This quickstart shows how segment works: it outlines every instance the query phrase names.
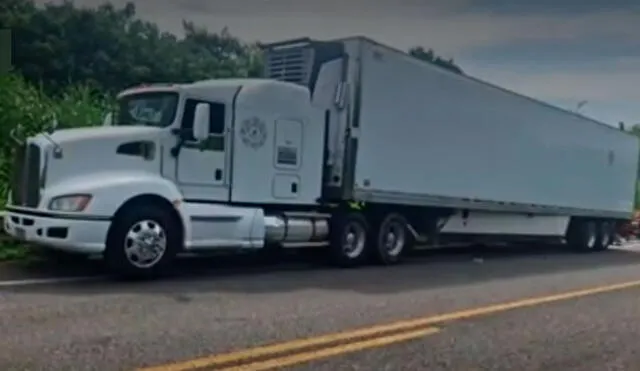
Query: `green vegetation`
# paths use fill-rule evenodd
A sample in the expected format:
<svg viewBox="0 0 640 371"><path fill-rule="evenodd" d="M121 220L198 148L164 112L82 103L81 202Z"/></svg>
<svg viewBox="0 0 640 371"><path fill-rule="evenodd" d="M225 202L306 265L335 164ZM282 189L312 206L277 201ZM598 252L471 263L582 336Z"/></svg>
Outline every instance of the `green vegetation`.
<svg viewBox="0 0 640 371"><path fill-rule="evenodd" d="M0 262L4 261L19 260L23 260L29 256L29 250L24 246L14 241L11 241L7 236L0 234Z"/></svg>
<svg viewBox="0 0 640 371"><path fill-rule="evenodd" d="M30 0L5 0L0 3L0 53L4 56L10 42L8 29L12 31L13 48L12 69L7 73L6 65L0 72L0 138L4 138L0 145L0 211L6 203L15 141L10 139L12 130L19 139L48 128L55 117L62 128L99 124L103 112L117 91L143 83L166 82L187 82L202 79L232 77L258 77L262 72L262 63L257 45L246 43L233 36L220 24L221 32L212 32L189 21L183 21L183 37L161 31L156 24L138 19L134 5L130 3L120 8L106 2L96 9L78 8L70 1L38 7ZM410 53L415 57L459 73L463 71L451 61L447 61L420 47L410 49ZM0 236L0 260L21 257L25 250L7 243L6 237Z"/></svg>
<svg viewBox="0 0 640 371"><path fill-rule="evenodd" d="M441 67L452 71L463 75L462 69L456 65L453 59L446 60L436 55L432 49L425 50L423 47L417 46L419 47L413 47L407 52L414 57L434 64Z"/></svg>
<svg viewBox="0 0 640 371"><path fill-rule="evenodd" d="M12 131L18 122L21 126L21 130L12 134L22 137L36 133L48 127L56 117L62 127L82 126L98 123L107 104L107 99L88 88L78 85L72 85L64 88L55 95L49 96L42 90L29 83L18 74L12 73L0 77L0 86L4 86L0 91L0 136L4 139L0 144L0 198L3 202L7 199L8 185L15 142L11 139Z"/></svg>

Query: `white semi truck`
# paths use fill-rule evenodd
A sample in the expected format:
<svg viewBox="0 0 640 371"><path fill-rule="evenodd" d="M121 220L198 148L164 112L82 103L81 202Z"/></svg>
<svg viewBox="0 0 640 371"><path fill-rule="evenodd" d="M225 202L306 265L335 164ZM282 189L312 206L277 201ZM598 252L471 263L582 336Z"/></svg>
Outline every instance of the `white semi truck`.
<svg viewBox="0 0 640 371"><path fill-rule="evenodd" d="M182 252L196 253L220 249L323 248L338 266L356 266L372 261L384 264L395 264L414 243L427 244L445 240L563 242L581 251L602 251L610 245L616 224L632 215L639 156L638 139L613 127L457 73L453 73L362 37L327 41L301 39L265 45L265 79L227 79L138 87L119 93L117 110L107 115L103 127L58 130L28 138L19 154L4 228L13 236L34 244L77 253L103 255L110 268L118 274L149 275L160 273Z"/></svg>

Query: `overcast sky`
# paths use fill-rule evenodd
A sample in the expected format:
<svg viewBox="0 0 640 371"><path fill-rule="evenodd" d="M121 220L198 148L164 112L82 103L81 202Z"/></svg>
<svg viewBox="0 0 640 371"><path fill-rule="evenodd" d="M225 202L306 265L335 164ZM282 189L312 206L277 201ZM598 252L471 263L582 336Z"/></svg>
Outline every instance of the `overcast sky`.
<svg viewBox="0 0 640 371"><path fill-rule="evenodd" d="M318 38L333 38L358 34L368 36L380 42L404 49L416 45L432 48L440 55L453 58L469 74L516 91L574 110L580 101L589 101L579 110L584 114L614 125L619 121L640 124L640 1L632 0L367 0L134 0L140 16L157 23L165 30L180 33L182 18L216 31L227 26L231 33L247 41L269 41L306 36ZM76 0L75 4L91 6L103 2L99 0ZM114 0L114 4L123 5L126 0Z"/></svg>

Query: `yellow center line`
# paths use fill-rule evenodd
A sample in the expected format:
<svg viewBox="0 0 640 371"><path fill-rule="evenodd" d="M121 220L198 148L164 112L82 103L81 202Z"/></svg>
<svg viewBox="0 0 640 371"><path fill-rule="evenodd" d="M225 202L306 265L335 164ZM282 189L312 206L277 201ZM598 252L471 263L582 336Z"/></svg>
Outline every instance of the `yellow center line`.
<svg viewBox="0 0 640 371"><path fill-rule="evenodd" d="M221 369L220 371L265 371L331 357L389 345L402 342L413 340L440 332L439 328L431 327L423 329L391 335L382 336L366 340L315 350L295 354L271 359L264 361L258 361L248 364Z"/></svg>
<svg viewBox="0 0 640 371"><path fill-rule="evenodd" d="M353 342L365 337L381 336L387 333L401 331L409 331L419 327L425 327L452 321L489 315L516 309L530 307L588 296L631 288L640 287L640 280L622 283L595 287L557 294L531 298L448 313L432 316L399 321L393 323L323 335L253 348L180 362L145 368L139 368L138 371L185 371L242 361L249 361L255 358L269 356L276 356L282 353L302 351L306 348L322 346L338 342Z"/></svg>

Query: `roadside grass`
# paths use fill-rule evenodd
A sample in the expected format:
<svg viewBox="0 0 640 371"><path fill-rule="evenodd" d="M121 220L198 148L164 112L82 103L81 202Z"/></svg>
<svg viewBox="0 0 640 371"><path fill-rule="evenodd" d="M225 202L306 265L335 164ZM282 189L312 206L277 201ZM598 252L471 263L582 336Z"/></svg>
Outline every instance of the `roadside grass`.
<svg viewBox="0 0 640 371"><path fill-rule="evenodd" d="M49 262L56 261L65 262L73 259L72 255L68 257L63 254L56 254L53 251L36 247L30 245L13 239L1 231L0 232L0 263L8 263L17 264L20 266L28 267L32 265L37 265L43 262Z"/></svg>
<svg viewBox="0 0 640 371"><path fill-rule="evenodd" d="M29 249L23 244L15 241L5 234L0 231L0 262L18 260L27 260L34 255L29 253Z"/></svg>

